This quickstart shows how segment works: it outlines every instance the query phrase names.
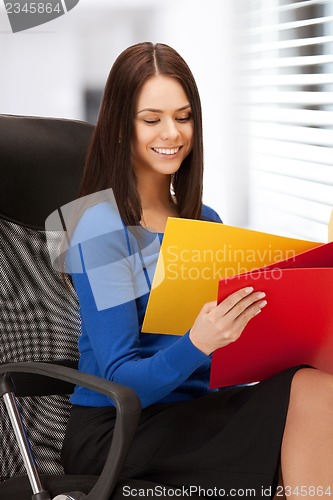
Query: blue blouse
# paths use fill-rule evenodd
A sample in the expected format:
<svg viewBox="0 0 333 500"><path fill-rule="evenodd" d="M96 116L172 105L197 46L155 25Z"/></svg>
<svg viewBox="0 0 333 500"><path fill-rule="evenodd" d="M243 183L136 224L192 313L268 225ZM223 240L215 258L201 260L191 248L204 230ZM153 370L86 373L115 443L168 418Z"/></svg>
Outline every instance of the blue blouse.
<svg viewBox="0 0 333 500"><path fill-rule="evenodd" d="M206 394L209 390L210 357L204 354L193 345L187 332L182 336L142 333L141 329L163 234L150 232L141 227L128 228L123 224L114 205L108 202L101 202L87 209L80 220L71 239L71 245L67 252L67 270L71 275L79 300L82 325L79 341L79 370L96 375L130 387L138 394L143 408L154 403L184 401ZM71 399L72 404L100 407L114 404L107 397L77 385ZM202 218L217 222L222 222L216 212L207 206L203 206Z"/></svg>

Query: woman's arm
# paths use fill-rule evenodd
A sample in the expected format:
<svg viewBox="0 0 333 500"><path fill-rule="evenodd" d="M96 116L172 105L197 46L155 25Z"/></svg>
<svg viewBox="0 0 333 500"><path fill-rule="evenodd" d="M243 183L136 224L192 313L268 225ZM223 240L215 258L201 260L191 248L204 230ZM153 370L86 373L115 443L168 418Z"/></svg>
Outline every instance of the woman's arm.
<svg viewBox="0 0 333 500"><path fill-rule="evenodd" d="M165 349L160 350L150 357L141 358L140 333L135 299L112 307L101 310L97 309L87 274L83 273L74 277L74 283L79 299L84 332L87 337L85 345L89 344L99 368L101 376L105 378L133 388L140 398L141 402L144 407L160 400L179 386L203 363L207 360L207 356L194 346L189 337L188 333L181 337L177 337L176 341Z"/></svg>
<svg viewBox="0 0 333 500"><path fill-rule="evenodd" d="M140 257L135 250L135 241L130 241L127 232L121 225L112 223L111 213L101 211L100 207L93 207L82 218L73 239L75 249L77 272L71 273L79 300L83 329L83 337L80 341L81 355L87 360L91 356L91 363L97 363L100 375L108 379L133 388L140 398L144 407L162 399L184 382L199 366L207 361L207 356L214 350L235 340L240 334L246 323L259 310L259 305L252 305L260 298L255 294L238 291L218 306L214 303L206 304L198 316L191 330L182 337L178 337L167 346L159 347L159 335L152 334L152 354L148 357L142 355L137 303L149 290L145 280ZM97 230L101 214L106 218L101 230Z"/></svg>
<svg viewBox="0 0 333 500"><path fill-rule="evenodd" d="M158 351L149 357L142 355L137 303L144 296L150 292L142 268L142 262L136 246L136 241L121 224L113 207L101 204L93 207L86 212L81 219L72 238L72 247L68 254L67 262L72 271L73 282L79 299L82 322L82 335L80 341L80 347L83 363L89 366L89 359L98 365L99 374L107 379L132 387L140 397L144 407L161 399L180 385L203 363L207 362L207 356L194 346L187 333L182 337L174 337L167 347L159 348L158 341L159 335L152 334L152 351Z"/></svg>

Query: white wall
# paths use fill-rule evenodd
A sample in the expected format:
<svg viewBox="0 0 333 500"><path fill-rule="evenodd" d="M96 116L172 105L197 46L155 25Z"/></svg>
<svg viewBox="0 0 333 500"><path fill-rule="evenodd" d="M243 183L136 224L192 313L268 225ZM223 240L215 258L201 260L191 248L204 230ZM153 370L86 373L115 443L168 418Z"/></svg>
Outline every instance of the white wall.
<svg viewBox="0 0 333 500"><path fill-rule="evenodd" d="M0 39L4 43L0 43L0 68L1 73L0 94L0 113L68 117L82 117L82 95L80 91L80 48L77 38L73 35L65 34L60 37L52 33L44 34L34 33L21 34L9 35Z"/></svg>
<svg viewBox="0 0 333 500"><path fill-rule="evenodd" d="M149 20L145 23L140 14L151 10L148 1L142 3L139 11L131 6L129 0L120 2L112 1L106 2L87 0L81 0L77 7L65 15L51 22L33 29L13 34L2 3L0 3L0 113L6 113L66 117L84 119L83 90L87 87L103 87L107 74L116 55L126 46L137 41L146 33L150 37Z"/></svg>

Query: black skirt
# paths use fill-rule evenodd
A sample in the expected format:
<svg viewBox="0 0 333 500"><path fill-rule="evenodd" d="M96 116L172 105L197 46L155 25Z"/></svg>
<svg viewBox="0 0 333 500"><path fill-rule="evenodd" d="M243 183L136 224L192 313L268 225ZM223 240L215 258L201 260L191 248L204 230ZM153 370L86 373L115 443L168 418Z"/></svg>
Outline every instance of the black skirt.
<svg viewBox="0 0 333 500"><path fill-rule="evenodd" d="M229 388L186 402L153 405L143 410L138 429L121 476L127 478L137 478L181 488L202 487L202 496L222 496L266 498L273 496L277 483L282 439L288 407L291 382L294 374L301 367L294 367L256 385ZM100 474L108 452L115 422L115 409L111 407L96 408L73 406L69 421L62 456L65 472L69 474Z"/></svg>

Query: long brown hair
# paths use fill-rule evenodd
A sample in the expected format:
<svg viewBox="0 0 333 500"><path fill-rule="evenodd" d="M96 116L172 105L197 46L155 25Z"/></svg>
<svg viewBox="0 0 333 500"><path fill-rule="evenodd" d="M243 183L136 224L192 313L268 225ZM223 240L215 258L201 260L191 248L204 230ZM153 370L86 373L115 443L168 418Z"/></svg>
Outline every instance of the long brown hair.
<svg viewBox="0 0 333 500"><path fill-rule="evenodd" d="M129 47L120 54L112 66L104 91L97 122L89 147L79 193L80 197L96 192L112 188L120 215L126 225L138 225L141 219L142 209L136 186L135 174L131 164L131 146L133 135L133 124L138 94L147 79L158 74L175 78L182 86L192 108L192 116L194 128L193 148L171 180L171 185L177 200L179 215L185 218L200 219L202 206L203 152L202 129L202 117L200 99L196 83L189 67L180 55L172 48L165 44L144 42Z"/></svg>

